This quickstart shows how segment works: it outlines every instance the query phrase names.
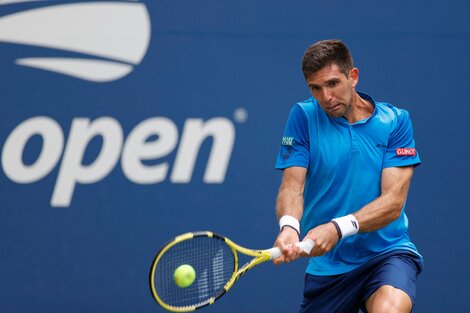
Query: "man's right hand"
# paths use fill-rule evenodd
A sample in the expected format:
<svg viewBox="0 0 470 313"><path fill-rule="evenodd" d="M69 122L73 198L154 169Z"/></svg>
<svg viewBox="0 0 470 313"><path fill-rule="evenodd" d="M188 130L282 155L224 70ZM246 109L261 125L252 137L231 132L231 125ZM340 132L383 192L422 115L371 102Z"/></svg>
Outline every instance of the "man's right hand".
<svg viewBox="0 0 470 313"><path fill-rule="evenodd" d="M274 246L281 248L282 255L279 257L273 260L273 263L277 265L283 263L291 262L297 259L301 256L302 251L299 247L295 246L295 243L299 242L299 236L295 230L289 227L284 227L278 236L275 242Z"/></svg>

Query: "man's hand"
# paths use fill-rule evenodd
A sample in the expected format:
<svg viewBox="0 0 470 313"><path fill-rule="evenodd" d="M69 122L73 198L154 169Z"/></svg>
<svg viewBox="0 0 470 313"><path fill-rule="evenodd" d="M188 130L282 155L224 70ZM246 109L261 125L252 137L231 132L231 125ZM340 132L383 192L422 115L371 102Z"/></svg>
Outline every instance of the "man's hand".
<svg viewBox="0 0 470 313"><path fill-rule="evenodd" d="M328 223L320 225L316 227L309 231L306 237L310 239L314 242L314 246L312 250L309 255L310 257L316 256L320 256L325 254L335 247L339 239L338 233L335 227L332 223L328 222Z"/></svg>
<svg viewBox="0 0 470 313"><path fill-rule="evenodd" d="M302 250L298 247L295 246L295 243L299 242L299 237L296 231L289 227L284 227L280 234L278 236L275 242L274 246L281 248L282 255L279 257L273 260L273 263L277 265L278 264L290 262L295 260L299 258L301 254Z"/></svg>

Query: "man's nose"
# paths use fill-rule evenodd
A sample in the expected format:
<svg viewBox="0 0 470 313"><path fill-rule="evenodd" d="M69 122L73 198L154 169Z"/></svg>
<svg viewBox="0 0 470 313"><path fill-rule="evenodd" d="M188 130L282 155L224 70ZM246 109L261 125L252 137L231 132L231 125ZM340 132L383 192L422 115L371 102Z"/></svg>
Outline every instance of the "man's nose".
<svg viewBox="0 0 470 313"><path fill-rule="evenodd" d="M327 88L323 88L322 94L324 101L331 102L332 98L333 100L332 93L328 88Z"/></svg>

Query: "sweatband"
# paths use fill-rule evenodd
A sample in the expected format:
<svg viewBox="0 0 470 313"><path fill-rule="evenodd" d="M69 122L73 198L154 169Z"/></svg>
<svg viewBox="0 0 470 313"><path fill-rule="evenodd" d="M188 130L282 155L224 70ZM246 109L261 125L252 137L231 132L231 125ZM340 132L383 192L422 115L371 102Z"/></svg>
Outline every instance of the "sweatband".
<svg viewBox="0 0 470 313"><path fill-rule="evenodd" d="M293 229L299 234L300 234L300 225L298 220L292 216L288 215L285 215L280 218L279 223L280 231L282 231L284 227L289 227Z"/></svg>
<svg viewBox="0 0 470 313"><path fill-rule="evenodd" d="M338 231L340 238L344 238L355 234L358 233L359 229L359 224L356 218L351 214L345 216L333 219L331 222L333 223Z"/></svg>

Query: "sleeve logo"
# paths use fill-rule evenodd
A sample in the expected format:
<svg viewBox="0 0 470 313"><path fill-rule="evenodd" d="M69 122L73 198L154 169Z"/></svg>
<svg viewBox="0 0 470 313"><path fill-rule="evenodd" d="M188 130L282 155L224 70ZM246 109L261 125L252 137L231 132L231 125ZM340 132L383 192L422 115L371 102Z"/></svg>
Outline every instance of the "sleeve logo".
<svg viewBox="0 0 470 313"><path fill-rule="evenodd" d="M416 156L416 149L414 148L397 148L396 151L396 155L399 156Z"/></svg>
<svg viewBox="0 0 470 313"><path fill-rule="evenodd" d="M282 139L282 143L280 143L284 146L293 146L294 142L294 137L290 137L284 136Z"/></svg>

